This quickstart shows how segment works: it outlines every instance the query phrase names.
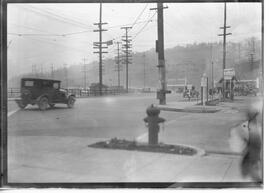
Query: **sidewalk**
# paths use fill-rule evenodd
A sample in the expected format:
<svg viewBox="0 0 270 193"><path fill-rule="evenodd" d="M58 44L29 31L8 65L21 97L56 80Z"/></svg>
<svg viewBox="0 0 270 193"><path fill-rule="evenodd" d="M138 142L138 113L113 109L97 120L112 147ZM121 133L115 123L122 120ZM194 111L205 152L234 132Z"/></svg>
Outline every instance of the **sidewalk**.
<svg viewBox="0 0 270 193"><path fill-rule="evenodd" d="M8 183L40 183L65 182L69 183L76 182L167 182L245 182L250 180L243 179L240 173L239 166L240 156L235 156L210 155L202 156L184 156L168 154L140 152L135 151L99 149L87 147L88 145L104 139L100 139L73 137L54 137L50 136L42 137L22 137L9 137L8 142Z"/></svg>
<svg viewBox="0 0 270 193"><path fill-rule="evenodd" d="M169 102L165 105L157 105L157 107L161 110L168 111L181 112L198 113L214 113L221 110L222 108L218 106L208 106L196 105L199 103L196 101L180 101L178 102Z"/></svg>

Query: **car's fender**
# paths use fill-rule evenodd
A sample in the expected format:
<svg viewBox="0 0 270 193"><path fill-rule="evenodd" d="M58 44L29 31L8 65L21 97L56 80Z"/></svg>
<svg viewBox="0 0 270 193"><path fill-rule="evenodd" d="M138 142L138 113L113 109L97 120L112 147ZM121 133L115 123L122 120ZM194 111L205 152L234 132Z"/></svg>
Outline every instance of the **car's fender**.
<svg viewBox="0 0 270 193"><path fill-rule="evenodd" d="M67 99L71 96L73 96L75 99L76 101L76 97L75 94L67 94Z"/></svg>

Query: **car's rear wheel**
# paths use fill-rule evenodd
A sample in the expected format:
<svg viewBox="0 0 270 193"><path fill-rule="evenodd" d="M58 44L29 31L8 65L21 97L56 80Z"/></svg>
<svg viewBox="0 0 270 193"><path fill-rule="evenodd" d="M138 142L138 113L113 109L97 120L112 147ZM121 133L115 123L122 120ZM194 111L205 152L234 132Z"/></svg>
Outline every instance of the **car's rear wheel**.
<svg viewBox="0 0 270 193"><path fill-rule="evenodd" d="M68 108L73 108L74 106L75 101L75 97L73 96L69 96L67 104Z"/></svg>
<svg viewBox="0 0 270 193"><path fill-rule="evenodd" d="M48 99L47 97L42 97L39 102L38 107L39 105L39 109L43 111L47 109L49 104Z"/></svg>

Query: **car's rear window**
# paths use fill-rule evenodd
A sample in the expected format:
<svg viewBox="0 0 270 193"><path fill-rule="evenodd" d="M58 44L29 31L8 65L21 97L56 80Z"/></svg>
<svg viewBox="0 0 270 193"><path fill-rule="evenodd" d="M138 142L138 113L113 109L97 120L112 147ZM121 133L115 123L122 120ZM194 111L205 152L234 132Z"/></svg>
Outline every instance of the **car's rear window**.
<svg viewBox="0 0 270 193"><path fill-rule="evenodd" d="M24 81L24 86L29 87L35 86L34 85L34 81L32 81L26 80L28 81Z"/></svg>

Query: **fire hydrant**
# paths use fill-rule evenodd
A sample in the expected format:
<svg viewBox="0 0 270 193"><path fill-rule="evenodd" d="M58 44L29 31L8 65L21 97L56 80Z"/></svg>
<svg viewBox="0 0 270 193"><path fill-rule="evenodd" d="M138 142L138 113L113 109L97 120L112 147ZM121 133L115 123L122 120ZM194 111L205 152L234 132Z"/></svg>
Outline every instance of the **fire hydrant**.
<svg viewBox="0 0 270 193"><path fill-rule="evenodd" d="M162 123L166 121L164 118L159 117L160 111L159 109L152 104L152 105L148 107L146 111L148 117L144 118L144 122L147 124L148 128L148 141L149 145L157 145L158 143L158 135L160 127L159 128L159 123Z"/></svg>

